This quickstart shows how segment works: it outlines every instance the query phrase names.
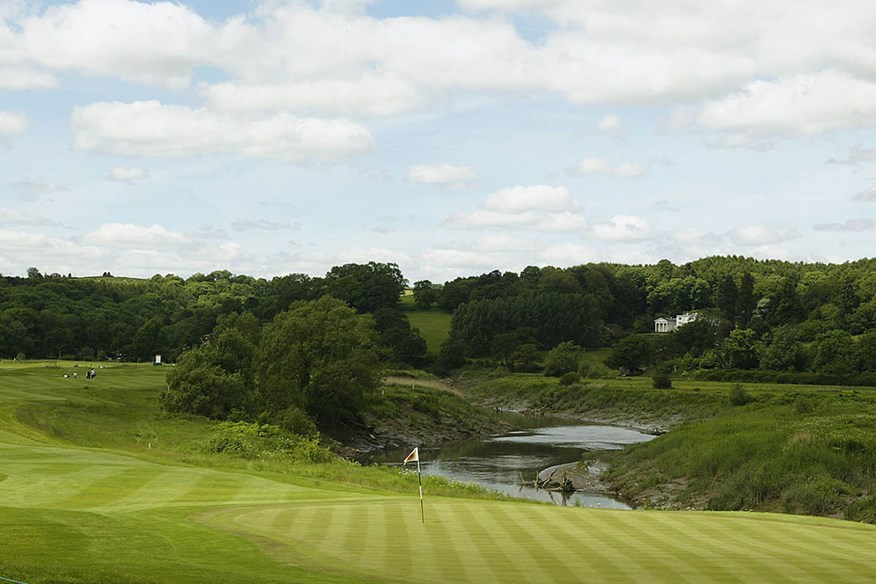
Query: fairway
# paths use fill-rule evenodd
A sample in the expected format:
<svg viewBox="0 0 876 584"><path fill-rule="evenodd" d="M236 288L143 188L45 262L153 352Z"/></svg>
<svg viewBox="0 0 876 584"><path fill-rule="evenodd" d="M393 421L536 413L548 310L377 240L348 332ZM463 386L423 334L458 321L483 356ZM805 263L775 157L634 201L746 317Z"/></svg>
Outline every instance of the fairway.
<svg viewBox="0 0 876 584"><path fill-rule="evenodd" d="M314 478L314 473L261 471L197 459L161 460L142 449L73 447L61 437L42 435L16 421L16 410L28 400L46 404L67 400L73 385L49 368L21 368L0 374L0 415L5 427L0 436L0 576L34 584L38 582L213 582L535 582L741 582L864 582L876 572L876 556L871 552L876 533L873 526L835 520L765 514L594 510L502 501L482 501L426 496L424 524L416 494L404 495ZM120 367L108 371L75 397L100 411L103 391L115 400L131 391L132 403L159 389L162 373L150 367Z"/></svg>

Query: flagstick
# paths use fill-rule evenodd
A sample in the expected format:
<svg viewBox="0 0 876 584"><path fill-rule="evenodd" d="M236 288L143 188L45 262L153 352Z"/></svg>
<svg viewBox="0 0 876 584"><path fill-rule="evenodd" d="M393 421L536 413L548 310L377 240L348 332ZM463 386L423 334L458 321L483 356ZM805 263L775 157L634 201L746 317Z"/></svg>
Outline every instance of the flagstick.
<svg viewBox="0 0 876 584"><path fill-rule="evenodd" d="M422 482L421 478L419 457L417 457L418 477L421 512L422 523L425 524L424 510L423 495Z"/></svg>

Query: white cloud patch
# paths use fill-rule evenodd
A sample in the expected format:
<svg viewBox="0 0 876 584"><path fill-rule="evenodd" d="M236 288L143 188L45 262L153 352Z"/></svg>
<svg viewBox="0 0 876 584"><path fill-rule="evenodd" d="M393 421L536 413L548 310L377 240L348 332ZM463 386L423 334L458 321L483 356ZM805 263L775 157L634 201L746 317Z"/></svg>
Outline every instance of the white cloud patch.
<svg viewBox="0 0 876 584"><path fill-rule="evenodd" d="M292 229L297 229L301 226L287 222L277 222L264 219L256 220L240 220L232 222L231 227L236 231L251 231L255 230L266 231L272 231Z"/></svg>
<svg viewBox="0 0 876 584"><path fill-rule="evenodd" d="M459 166L448 163L439 163L437 164L426 164L414 165L409 168L407 176L409 181L418 183L439 185L451 188L461 188L473 182L477 179L477 174L475 170L468 166Z"/></svg>
<svg viewBox="0 0 876 584"><path fill-rule="evenodd" d="M422 91L400 77L385 73L367 73L353 79L334 78L290 81L284 84L247 84L236 81L202 86L202 92L213 107L219 110L231 112L286 111L327 113L337 115L354 114L376 117L391 116L417 109L426 101Z"/></svg>
<svg viewBox="0 0 876 584"><path fill-rule="evenodd" d="M770 227L757 225L751 225L735 228L729 234L730 239L737 245L752 246L759 246L763 249L774 244L784 242L797 237L799 235L795 231L791 229Z"/></svg>
<svg viewBox="0 0 876 584"><path fill-rule="evenodd" d="M628 161L615 165L604 159L595 157L587 157L567 171L574 175L602 175L626 178L637 178L645 175L645 168L638 164Z"/></svg>
<svg viewBox="0 0 876 584"><path fill-rule="evenodd" d="M868 190L861 191L852 196L852 200L860 202L876 202L876 188L866 189Z"/></svg>
<svg viewBox="0 0 876 584"><path fill-rule="evenodd" d="M315 158L340 158L362 154L372 147L372 138L367 129L350 121L300 118L287 114L279 114L254 119L233 117L178 105L164 105L156 100L130 103L101 102L75 108L72 117L75 149L127 155L175 157L232 153L254 158L268 158L294 162Z"/></svg>
<svg viewBox="0 0 876 584"><path fill-rule="evenodd" d="M54 221L44 217L27 213L22 213L17 210L0 208L0 224L35 225L39 225L48 226L57 224Z"/></svg>
<svg viewBox="0 0 876 584"><path fill-rule="evenodd" d="M129 167L117 166L112 169L108 175L107 179L115 182L119 182L131 184L135 184L147 180L149 176L147 171L138 167Z"/></svg>
<svg viewBox="0 0 876 584"><path fill-rule="evenodd" d="M704 126L742 137L768 134L791 135L813 135L836 129L876 124L876 83L854 78L832 70L813 74L801 74L772 81L756 81L747 85L743 91L705 104L696 120Z"/></svg>
<svg viewBox="0 0 876 584"><path fill-rule="evenodd" d="M27 116L20 113L8 111L0 111L0 139L4 136L24 132L29 127Z"/></svg>
<svg viewBox="0 0 876 584"><path fill-rule="evenodd" d="M83 236L83 241L91 244L127 247L148 246L176 246L190 243L190 239L183 234L172 232L159 225L153 225L149 227L144 227L132 224L120 223L103 224L97 229Z"/></svg>
<svg viewBox="0 0 876 584"><path fill-rule="evenodd" d="M45 67L56 70L70 70L93 76L111 76L134 82L180 88L190 84L192 68L209 61L210 50L218 32L190 8L171 2L144 3L127 0L81 0L75 3L51 7L40 15L28 18L22 24L21 41L30 59Z"/></svg>
<svg viewBox="0 0 876 584"><path fill-rule="evenodd" d="M444 224L450 227L463 228L502 228L565 232L583 230L586 226L586 220L578 213L578 205L565 187L555 187L543 185L509 187L496 192L489 196L482 207L473 211L455 213L445 220Z"/></svg>
<svg viewBox="0 0 876 584"><path fill-rule="evenodd" d="M641 217L625 215L617 215L607 222L597 224L593 225L592 230L593 237L598 240L623 242L628 241L637 241L646 240L652 237L652 229L648 221Z"/></svg>
<svg viewBox="0 0 876 584"><path fill-rule="evenodd" d="M840 158L833 157L827 160L827 164L848 165L856 165L867 162L876 161L876 147L868 147L861 144L854 144L849 150L847 155Z"/></svg>
<svg viewBox="0 0 876 584"><path fill-rule="evenodd" d="M525 211L568 211L578 209L577 204L566 187L558 187L543 185L535 185L533 186L516 186L502 189L489 196L484 205L484 209L502 213L513 213Z"/></svg>
<svg viewBox="0 0 876 584"><path fill-rule="evenodd" d="M599 256L594 250L588 247L571 243L563 243L550 246L542 250L538 255L540 262L544 265L550 265L560 267L566 267L581 264L598 260Z"/></svg>
<svg viewBox="0 0 876 584"><path fill-rule="evenodd" d="M818 231L841 232L858 232L873 231L876 227L876 221L869 219L849 219L842 223L827 223L814 225L813 228Z"/></svg>
<svg viewBox="0 0 876 584"><path fill-rule="evenodd" d="M609 114L599 120L596 127L599 132L611 136L622 136L625 132L624 124L618 116Z"/></svg>

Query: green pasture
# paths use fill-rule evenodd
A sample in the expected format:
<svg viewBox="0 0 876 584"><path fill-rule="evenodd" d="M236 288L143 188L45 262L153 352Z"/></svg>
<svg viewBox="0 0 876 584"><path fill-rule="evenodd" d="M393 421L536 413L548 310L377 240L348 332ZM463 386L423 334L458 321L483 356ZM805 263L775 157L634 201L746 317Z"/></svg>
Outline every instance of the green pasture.
<svg viewBox="0 0 876 584"><path fill-rule="evenodd" d="M0 577L33 583L86 583L435 582L658 582L675 583L734 582L864 582L876 572L876 555L871 553L876 527L851 522L769 514L618 511L558 507L531 503L436 496L426 488L425 523L421 521L415 478L409 471L393 480L353 465L295 466L235 460L202 453L197 447L211 430L207 421L166 418L158 412L155 398L166 370L149 366L111 366L98 372L97 380L63 378L71 364L3 364L0 372ZM410 494L390 490L400 486Z"/></svg>
<svg viewBox="0 0 876 584"><path fill-rule="evenodd" d="M403 302L408 317L412 327L419 329L421 336L426 340L428 353L433 354L438 354L442 344L448 339L450 331L452 317L452 313L443 310L439 308L432 308L425 310L416 308L412 303L408 304Z"/></svg>

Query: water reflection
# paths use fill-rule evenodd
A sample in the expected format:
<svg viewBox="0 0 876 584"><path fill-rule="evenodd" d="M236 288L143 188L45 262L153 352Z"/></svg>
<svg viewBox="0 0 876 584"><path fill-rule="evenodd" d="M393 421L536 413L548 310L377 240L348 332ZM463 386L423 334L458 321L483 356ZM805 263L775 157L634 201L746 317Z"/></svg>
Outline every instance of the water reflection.
<svg viewBox="0 0 876 584"><path fill-rule="evenodd" d="M505 435L460 443L433 450L421 450L421 468L424 475L435 475L465 482L473 482L506 494L564 505L575 505L621 509L630 508L624 503L597 493L578 492L567 494L534 488L534 482L538 472L550 466L578 461L583 451L620 449L627 445L650 440L653 436L629 429L610 426L567 424L556 426L547 426L517 431ZM403 459L407 452L387 454L385 461L392 464Z"/></svg>

